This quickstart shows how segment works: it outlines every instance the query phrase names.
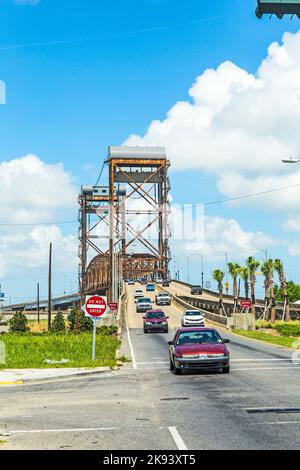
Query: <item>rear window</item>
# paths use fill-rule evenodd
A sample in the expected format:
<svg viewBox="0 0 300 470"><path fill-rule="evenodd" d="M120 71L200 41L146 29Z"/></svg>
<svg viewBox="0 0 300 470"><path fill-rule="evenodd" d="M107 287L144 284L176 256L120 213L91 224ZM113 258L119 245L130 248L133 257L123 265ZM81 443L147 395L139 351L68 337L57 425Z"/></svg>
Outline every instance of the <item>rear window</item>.
<svg viewBox="0 0 300 470"><path fill-rule="evenodd" d="M189 311L184 314L187 316L197 316L201 315L201 313L197 311Z"/></svg>
<svg viewBox="0 0 300 470"><path fill-rule="evenodd" d="M162 312L156 312L154 313L148 313L146 316L146 318L152 319L156 319L165 318L165 314Z"/></svg>
<svg viewBox="0 0 300 470"><path fill-rule="evenodd" d="M179 335L177 342L178 345L196 344L211 343L211 344L222 343L222 339L221 338L217 332L212 330L208 330L204 331L197 331L181 332Z"/></svg>
<svg viewBox="0 0 300 470"><path fill-rule="evenodd" d="M151 300L148 298L142 298L144 299L139 299L138 302L141 303L148 302L146 303L151 303Z"/></svg>

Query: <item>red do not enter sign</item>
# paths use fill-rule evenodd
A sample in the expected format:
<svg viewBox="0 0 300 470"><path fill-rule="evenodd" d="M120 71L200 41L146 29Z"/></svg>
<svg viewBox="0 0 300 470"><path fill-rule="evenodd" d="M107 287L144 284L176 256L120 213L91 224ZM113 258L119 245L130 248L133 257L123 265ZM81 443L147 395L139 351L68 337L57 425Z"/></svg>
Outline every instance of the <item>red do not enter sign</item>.
<svg viewBox="0 0 300 470"><path fill-rule="evenodd" d="M99 318L105 315L107 310L107 298L102 296L95 295L93 296L87 296L86 298L85 307L85 311L86 315L92 318Z"/></svg>

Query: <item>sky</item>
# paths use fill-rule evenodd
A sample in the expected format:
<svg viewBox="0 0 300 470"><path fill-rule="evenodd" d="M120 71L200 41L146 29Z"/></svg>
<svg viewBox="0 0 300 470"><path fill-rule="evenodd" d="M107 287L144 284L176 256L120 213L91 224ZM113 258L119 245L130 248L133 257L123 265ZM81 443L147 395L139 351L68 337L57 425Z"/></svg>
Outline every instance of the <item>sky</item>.
<svg viewBox="0 0 300 470"><path fill-rule="evenodd" d="M300 224L298 216L300 207L300 166L284 166L280 159L289 156L300 156L300 24L297 18L279 20L275 17L258 20L255 15L256 0L185 0L27 0L0 0L0 225L0 281L8 303L35 297L36 282L40 282L42 296L46 296L48 245L52 240L54 247L53 295L77 291L77 198L81 184L95 184L109 145L164 145L171 163L172 202L179 205L209 203L261 192L265 194L236 201L205 206L205 241L172 241L175 263L182 279L187 280L187 255L190 255L190 281L200 283L199 252L204 256L205 281L211 281L211 270L225 266L224 256L218 252L227 250L230 260L242 263L249 254L263 259L266 248L272 258L282 258L288 277L300 283ZM257 290L263 293L261 281Z"/></svg>

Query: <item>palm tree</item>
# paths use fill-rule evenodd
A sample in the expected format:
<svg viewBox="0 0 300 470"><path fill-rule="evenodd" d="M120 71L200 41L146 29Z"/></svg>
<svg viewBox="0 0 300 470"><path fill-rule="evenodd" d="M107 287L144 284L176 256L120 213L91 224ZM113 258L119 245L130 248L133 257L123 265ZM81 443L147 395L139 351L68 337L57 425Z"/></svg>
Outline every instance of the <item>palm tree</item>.
<svg viewBox="0 0 300 470"><path fill-rule="evenodd" d="M266 301L265 312L266 314L268 312L270 307L268 303L269 299L271 303L271 322L275 322L276 316L275 304L274 293L274 284L273 280L274 272L274 261L271 259L268 260L263 263L262 268L262 272L265 277L265 297Z"/></svg>
<svg viewBox="0 0 300 470"><path fill-rule="evenodd" d="M223 271L219 270L215 270L212 275L214 280L218 283L219 297L219 314L222 315L224 314L223 307L223 283L225 275L225 274Z"/></svg>
<svg viewBox="0 0 300 470"><path fill-rule="evenodd" d="M233 279L233 286L234 304L234 308L233 313L235 313L237 307L238 297L238 285L237 280L240 273L240 269L241 269L240 265L237 263L228 263L229 273Z"/></svg>
<svg viewBox="0 0 300 470"><path fill-rule="evenodd" d="M240 270L240 275L243 281L244 281L244 285L245 295L246 299L249 299L249 279L250 273L248 267L241 267Z"/></svg>
<svg viewBox="0 0 300 470"><path fill-rule="evenodd" d="M276 259L274 263L274 267L278 275L280 281L281 287L282 292L283 290L284 302L284 306L283 321L286 317L287 322L291 320L290 313L290 307L287 289L287 284L283 265L282 261L278 259Z"/></svg>
<svg viewBox="0 0 300 470"><path fill-rule="evenodd" d="M249 271L250 281L251 291L252 309L252 313L255 317L256 312L255 303L256 303L255 290L256 279L257 271L260 265L260 262L254 258L250 256L247 260L246 264Z"/></svg>

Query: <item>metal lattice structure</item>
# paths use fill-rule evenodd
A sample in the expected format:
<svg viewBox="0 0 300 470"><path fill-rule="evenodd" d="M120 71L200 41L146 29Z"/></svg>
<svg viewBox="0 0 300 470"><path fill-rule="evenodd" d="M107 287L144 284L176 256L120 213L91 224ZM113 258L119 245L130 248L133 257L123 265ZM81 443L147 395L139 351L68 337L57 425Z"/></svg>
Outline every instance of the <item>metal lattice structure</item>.
<svg viewBox="0 0 300 470"><path fill-rule="evenodd" d="M79 255L79 275L80 289L82 300L87 293L106 292L111 300L117 300L119 286L122 280L131 277L149 276L167 278L169 274L169 263L170 259L169 244L170 230L168 220L170 212L169 199L170 184L168 176L169 163L164 149L159 147L109 147L107 163L109 176L109 186L83 186L79 199L79 238L80 242Z"/></svg>

